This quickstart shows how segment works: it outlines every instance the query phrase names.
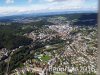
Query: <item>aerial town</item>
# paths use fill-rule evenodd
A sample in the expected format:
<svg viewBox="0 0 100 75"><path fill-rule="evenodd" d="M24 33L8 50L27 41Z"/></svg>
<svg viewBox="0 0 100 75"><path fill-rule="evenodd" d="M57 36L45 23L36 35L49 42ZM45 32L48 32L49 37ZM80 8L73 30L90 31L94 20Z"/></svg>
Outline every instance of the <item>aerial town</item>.
<svg viewBox="0 0 100 75"><path fill-rule="evenodd" d="M87 17L92 15L93 16L96 14L94 13L90 14L89 12L85 17L84 19L84 14L81 14L80 18L74 18L71 16L72 19L70 21L70 16L66 15L67 14L61 15L45 16L36 18L32 17L27 18L15 18L8 22L5 22L5 25L1 24L0 25L0 71L0 75L96 75L96 67L97 69L96 61L97 55L96 57L97 51L97 23L93 21L97 21L96 20L94 17L89 19L90 18L86 19ZM76 14L72 15L75 16L75 15ZM77 16L79 16L78 13Z"/></svg>

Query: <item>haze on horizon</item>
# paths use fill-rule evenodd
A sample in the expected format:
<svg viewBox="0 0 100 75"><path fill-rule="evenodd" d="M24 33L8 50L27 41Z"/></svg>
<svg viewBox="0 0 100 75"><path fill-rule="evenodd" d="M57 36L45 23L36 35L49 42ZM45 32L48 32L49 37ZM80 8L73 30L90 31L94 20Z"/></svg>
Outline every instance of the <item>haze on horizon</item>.
<svg viewBox="0 0 100 75"><path fill-rule="evenodd" d="M15 15L24 14L37 13L52 12L67 11L92 11L97 12L98 8L98 0L0 0L0 16L4 16Z"/></svg>

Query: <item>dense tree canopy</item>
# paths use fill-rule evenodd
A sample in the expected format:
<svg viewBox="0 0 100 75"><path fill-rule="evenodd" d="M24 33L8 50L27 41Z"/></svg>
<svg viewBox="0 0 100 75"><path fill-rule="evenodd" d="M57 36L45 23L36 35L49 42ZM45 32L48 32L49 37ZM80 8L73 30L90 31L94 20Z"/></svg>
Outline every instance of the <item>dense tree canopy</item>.
<svg viewBox="0 0 100 75"><path fill-rule="evenodd" d="M10 32L6 30L7 31L0 31L0 48L4 48L11 49L19 47L19 46L28 45L32 42L32 40L26 37L22 36L15 35Z"/></svg>

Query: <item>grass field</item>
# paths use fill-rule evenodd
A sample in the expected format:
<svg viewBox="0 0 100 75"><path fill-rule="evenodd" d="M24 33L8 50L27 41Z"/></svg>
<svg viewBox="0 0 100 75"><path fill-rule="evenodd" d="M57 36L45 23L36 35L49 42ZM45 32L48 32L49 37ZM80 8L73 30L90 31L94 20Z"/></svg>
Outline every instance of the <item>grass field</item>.
<svg viewBox="0 0 100 75"><path fill-rule="evenodd" d="M51 59L51 57L47 55L45 55L41 57L42 62L43 61L47 61Z"/></svg>

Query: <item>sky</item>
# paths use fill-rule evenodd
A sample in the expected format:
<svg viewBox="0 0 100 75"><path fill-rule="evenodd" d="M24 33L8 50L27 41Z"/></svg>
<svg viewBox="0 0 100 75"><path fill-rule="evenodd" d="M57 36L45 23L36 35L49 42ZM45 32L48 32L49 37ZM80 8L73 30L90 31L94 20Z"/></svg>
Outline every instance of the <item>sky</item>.
<svg viewBox="0 0 100 75"><path fill-rule="evenodd" d="M37 13L52 12L68 11L96 11L97 13L98 7L98 0L0 0L0 16L16 15L20 14L24 14Z"/></svg>

